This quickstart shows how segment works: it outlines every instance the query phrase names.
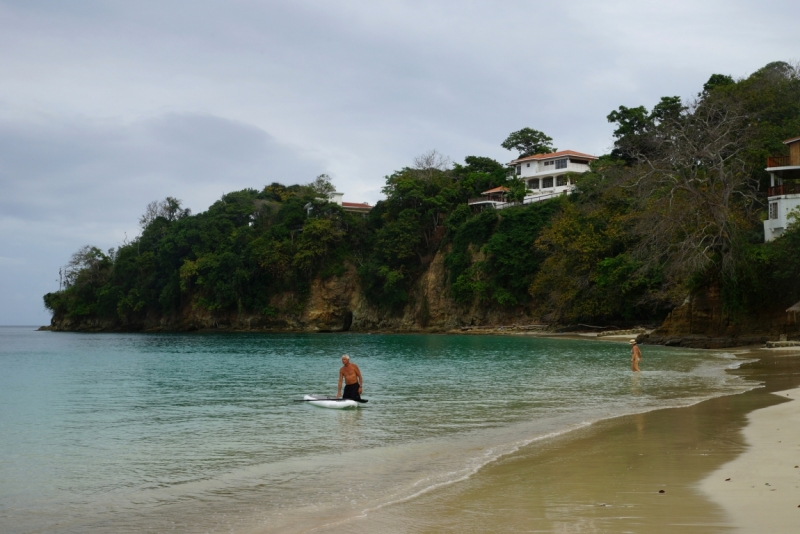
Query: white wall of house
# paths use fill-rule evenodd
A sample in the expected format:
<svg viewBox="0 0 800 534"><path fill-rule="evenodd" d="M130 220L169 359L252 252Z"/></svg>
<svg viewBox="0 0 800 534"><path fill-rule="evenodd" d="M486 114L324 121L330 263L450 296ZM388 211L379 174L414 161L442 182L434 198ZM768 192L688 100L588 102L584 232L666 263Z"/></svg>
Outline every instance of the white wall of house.
<svg viewBox="0 0 800 534"><path fill-rule="evenodd" d="M574 176L570 176L570 173L583 173L590 170L590 165L571 161L568 156L546 160L523 162L517 164L515 171L518 177L525 181L528 192L526 198L534 202L538 197L549 198L555 195L570 192L574 187Z"/></svg>
<svg viewBox="0 0 800 534"><path fill-rule="evenodd" d="M569 158L566 157L553 160L524 162L517 164L518 176L526 181L530 178L538 178L556 175L571 172L583 173L589 171L589 165L569 161Z"/></svg>
<svg viewBox="0 0 800 534"><path fill-rule="evenodd" d="M344 193L338 192L334 192L329 194L329 201L337 204L342 207Z"/></svg>
<svg viewBox="0 0 800 534"><path fill-rule="evenodd" d="M800 223L800 221L789 219L789 215L793 210L800 209L800 194L792 194L768 198L768 218L764 222L765 243L771 241L782 235L790 223Z"/></svg>

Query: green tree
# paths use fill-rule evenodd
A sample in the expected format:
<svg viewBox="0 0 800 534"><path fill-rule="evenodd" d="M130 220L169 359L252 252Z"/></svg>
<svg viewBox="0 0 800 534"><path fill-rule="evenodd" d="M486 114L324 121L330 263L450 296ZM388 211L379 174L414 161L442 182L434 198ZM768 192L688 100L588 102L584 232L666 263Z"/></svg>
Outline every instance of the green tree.
<svg viewBox="0 0 800 534"><path fill-rule="evenodd" d="M330 176L326 174L320 174L315 180L308 185L309 188L320 197L327 198L336 190L334 186L331 182Z"/></svg>
<svg viewBox="0 0 800 534"><path fill-rule="evenodd" d="M736 84L734 79L729 75L717 74L712 74L707 82L703 86L703 90L699 96L707 96L716 89L722 87L729 87Z"/></svg>
<svg viewBox="0 0 800 534"><path fill-rule="evenodd" d="M142 228L145 228L157 218L161 217L169 221L177 220L190 215L192 210L186 208L182 208L182 201L173 197L168 196L162 201L153 201L148 204L144 214L139 218L139 223Z"/></svg>
<svg viewBox="0 0 800 534"><path fill-rule="evenodd" d="M613 134L615 141L614 148L611 154L612 158L624 160L630 163L635 163L640 156L650 154L654 149L653 144L664 131L662 125L678 121L686 107L678 96L662 97L650 112L643 106L632 108L621 106L607 116L608 122L617 124Z"/></svg>
<svg viewBox="0 0 800 534"><path fill-rule="evenodd" d="M553 145L553 139L542 132L528 127L512 132L500 146L509 150L518 150L520 158L537 154L543 154L555 152L557 150Z"/></svg>

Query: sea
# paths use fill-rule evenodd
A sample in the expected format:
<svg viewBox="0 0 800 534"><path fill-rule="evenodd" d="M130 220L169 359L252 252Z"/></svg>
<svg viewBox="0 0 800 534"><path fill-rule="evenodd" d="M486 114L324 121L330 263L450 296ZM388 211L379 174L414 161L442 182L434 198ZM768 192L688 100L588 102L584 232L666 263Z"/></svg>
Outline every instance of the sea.
<svg viewBox="0 0 800 534"><path fill-rule="evenodd" d="M628 343L524 336L329 334L92 334L37 331L32 327L0 327L0 533L198 532L310 532L339 525L345 530L372 512L426 495L474 476L483 467L503 457L605 419L662 408L685 406L713 397L740 393L755 386L731 371L744 362L730 353L644 346L640 374L631 373ZM341 355L347 353L363 372L365 406L354 410L324 410L298 401L310 393L335 395Z"/></svg>

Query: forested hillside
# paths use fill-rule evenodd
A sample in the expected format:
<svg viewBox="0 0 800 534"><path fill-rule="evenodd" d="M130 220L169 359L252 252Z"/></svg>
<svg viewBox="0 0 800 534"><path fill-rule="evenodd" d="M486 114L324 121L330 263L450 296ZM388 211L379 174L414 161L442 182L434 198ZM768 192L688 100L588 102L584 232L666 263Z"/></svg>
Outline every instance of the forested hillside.
<svg viewBox="0 0 800 534"><path fill-rule="evenodd" d="M715 73L690 102L668 95L651 109L621 106L607 116L615 127L615 149L592 164L592 171L578 176L575 195L501 210L473 211L466 201L491 187L506 186L512 199L523 198L524 184L491 158L471 156L454 166L433 150L385 179L384 199L367 215L349 213L325 199L333 187L324 175L308 185L273 185L226 194L203 213L191 214L174 197L149 205L141 220L141 234L134 240L108 252L88 245L76 253L65 268L63 289L44 296L56 329L183 329L227 326L274 329L432 329L498 321L608 324L658 321L694 296L714 293L726 329L766 313L771 317L800 299L800 224L772 243L765 244L761 222L766 216L766 157L785 153L784 139L800 135L800 71L787 63L772 63L743 80ZM552 138L528 128L512 133L502 145L523 155L553 151ZM324 316L341 326L315 325L314 318Z"/></svg>

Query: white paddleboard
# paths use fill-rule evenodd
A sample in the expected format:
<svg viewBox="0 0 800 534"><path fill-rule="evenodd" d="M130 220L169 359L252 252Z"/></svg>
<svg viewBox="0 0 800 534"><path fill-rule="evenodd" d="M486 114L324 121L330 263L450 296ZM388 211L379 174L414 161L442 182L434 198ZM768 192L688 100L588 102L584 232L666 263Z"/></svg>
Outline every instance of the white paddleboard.
<svg viewBox="0 0 800 534"><path fill-rule="evenodd" d="M329 397L321 395L304 395L304 401L308 401L307 403L318 407L336 409L346 409L357 408L361 403L351 399L338 399L333 397Z"/></svg>

